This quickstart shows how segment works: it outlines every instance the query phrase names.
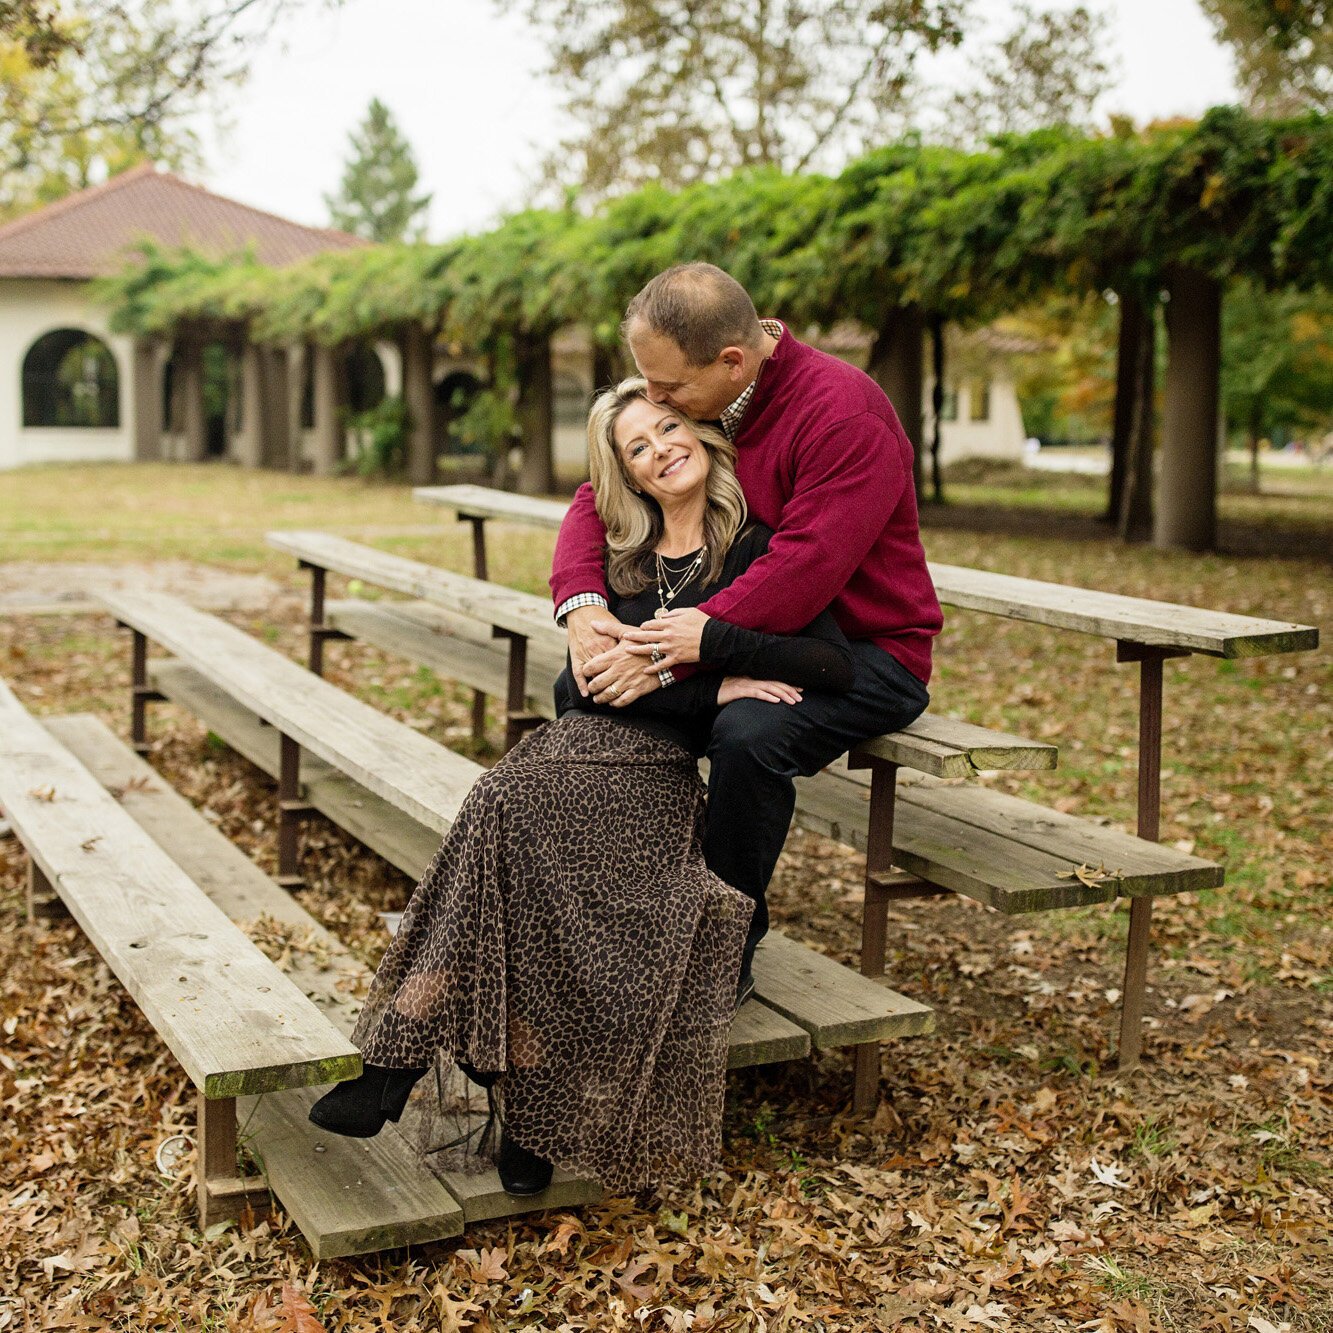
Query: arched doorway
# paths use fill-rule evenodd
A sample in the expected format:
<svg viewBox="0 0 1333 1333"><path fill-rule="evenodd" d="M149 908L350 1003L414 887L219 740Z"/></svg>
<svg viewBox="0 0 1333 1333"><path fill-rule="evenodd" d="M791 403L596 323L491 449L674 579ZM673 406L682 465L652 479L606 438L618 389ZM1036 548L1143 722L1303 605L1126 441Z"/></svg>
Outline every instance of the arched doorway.
<svg viewBox="0 0 1333 1333"><path fill-rule="evenodd" d="M385 397L386 383L383 364L379 355L373 347L363 342L354 343L345 353L342 370L345 385L346 403L349 412L355 414L367 411L379 405Z"/></svg>
<svg viewBox="0 0 1333 1333"><path fill-rule="evenodd" d="M118 428L120 423L118 368L112 350L100 339L84 330L61 328L42 335L27 349L22 366L22 421L24 427L91 428Z"/></svg>
<svg viewBox="0 0 1333 1333"><path fill-rule="evenodd" d="M476 441L466 441L458 425L482 388L480 380L467 370L454 370L443 377L435 386L435 445L437 455L477 455L485 452L483 445Z"/></svg>

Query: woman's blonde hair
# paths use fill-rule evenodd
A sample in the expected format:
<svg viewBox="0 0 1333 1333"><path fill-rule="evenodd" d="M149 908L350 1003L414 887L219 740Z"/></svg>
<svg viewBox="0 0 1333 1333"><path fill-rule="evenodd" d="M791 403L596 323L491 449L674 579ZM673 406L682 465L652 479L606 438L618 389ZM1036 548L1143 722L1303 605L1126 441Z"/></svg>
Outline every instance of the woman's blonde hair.
<svg viewBox="0 0 1333 1333"><path fill-rule="evenodd" d="M615 439L615 426L623 411L638 399L647 400L647 380L632 376L599 395L589 412L588 427L590 476L598 513L606 529L608 582L620 596L634 596L657 581L654 550L661 538L664 526L661 508L653 498L633 488ZM710 583L720 577L726 552L745 524L748 509L735 472L736 449L719 428L701 424L675 409L669 410L700 440L709 458L703 538L709 551L699 581Z"/></svg>

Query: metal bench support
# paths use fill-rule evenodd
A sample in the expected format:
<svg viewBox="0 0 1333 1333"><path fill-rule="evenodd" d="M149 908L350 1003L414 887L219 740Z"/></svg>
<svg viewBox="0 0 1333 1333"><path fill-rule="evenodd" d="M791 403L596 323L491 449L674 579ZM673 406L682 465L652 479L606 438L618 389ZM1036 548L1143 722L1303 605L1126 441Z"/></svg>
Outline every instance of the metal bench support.
<svg viewBox="0 0 1333 1333"><path fill-rule="evenodd" d="M1140 670L1139 748L1136 835L1155 843L1160 837L1163 670L1164 659L1191 655L1187 652L1126 641L1117 641L1117 662L1139 662ZM1146 995L1146 975L1150 945L1153 898L1137 896L1132 900L1125 966L1118 1059L1118 1070L1125 1071L1139 1065L1142 1045L1142 1021Z"/></svg>
<svg viewBox="0 0 1333 1333"><path fill-rule="evenodd" d="M463 513L458 513L458 520L471 523L472 531L473 563L473 574L478 580L488 581L488 566L485 527L486 519L481 516ZM487 696L481 690L474 690L472 701L472 735L474 743L481 745L485 739L486 703ZM506 742L506 750L511 747Z"/></svg>
<svg viewBox="0 0 1333 1333"><path fill-rule="evenodd" d="M323 676L323 646L326 641L332 639L350 639L349 635L327 624L325 618L326 579L327 573L325 569L303 560L298 562L298 567L311 572L311 599L309 623L309 643L308 658L309 668L315 675Z"/></svg>
<svg viewBox="0 0 1333 1333"><path fill-rule="evenodd" d="M148 683L147 672L147 641L145 636L137 630L131 630L132 640L131 701L131 735L132 747L139 755L146 755L150 749L146 736L146 709L149 702L165 700L165 696Z"/></svg>
<svg viewBox="0 0 1333 1333"><path fill-rule="evenodd" d="M882 977L885 966L888 894L884 881L892 872L893 831L898 765L890 762L875 762L872 767L861 950L861 973L868 977ZM853 1109L858 1115L873 1112L878 1101L880 1080L880 1042L859 1044L855 1049Z"/></svg>
<svg viewBox="0 0 1333 1333"><path fill-rule="evenodd" d="M280 743L278 851L279 849L279 871L275 882L292 891L304 887L304 880L299 869L300 854L299 843L300 827L316 810L302 798L300 779L300 744L285 734L280 734Z"/></svg>

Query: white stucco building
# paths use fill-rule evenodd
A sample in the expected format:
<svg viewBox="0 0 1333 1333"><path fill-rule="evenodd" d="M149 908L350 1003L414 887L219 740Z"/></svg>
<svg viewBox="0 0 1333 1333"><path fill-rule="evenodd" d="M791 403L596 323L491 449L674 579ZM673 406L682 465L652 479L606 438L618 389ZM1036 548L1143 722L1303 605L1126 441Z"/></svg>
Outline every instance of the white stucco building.
<svg viewBox="0 0 1333 1333"><path fill-rule="evenodd" d="M243 461L281 463L274 450L306 452L309 446L301 401L309 371L290 389L282 350L234 348L236 392L204 402L206 341L142 339L110 333L107 311L90 297L90 280L120 270L145 237L165 248L188 247L217 257L251 250L261 261L278 267L323 251L364 244L346 233L303 226L221 197L147 164L0 226L0 470L37 462L234 456ZM385 379L393 379L393 364L380 367Z"/></svg>

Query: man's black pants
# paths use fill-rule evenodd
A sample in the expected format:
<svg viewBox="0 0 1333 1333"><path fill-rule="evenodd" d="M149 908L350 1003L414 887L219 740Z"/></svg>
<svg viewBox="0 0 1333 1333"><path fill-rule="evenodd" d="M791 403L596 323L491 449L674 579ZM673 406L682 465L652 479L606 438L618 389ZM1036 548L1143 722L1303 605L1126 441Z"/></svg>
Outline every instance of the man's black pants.
<svg viewBox="0 0 1333 1333"><path fill-rule="evenodd" d="M862 740L906 727L924 711L930 699L926 687L890 654L867 641L851 644L857 661L853 690L841 695L810 692L796 706L741 699L725 706L716 717L705 751L710 762L708 808L704 847L706 864L718 876L756 901L744 958L742 974L749 969L756 945L769 928L766 890L787 835L795 806L794 776L814 774Z"/></svg>

